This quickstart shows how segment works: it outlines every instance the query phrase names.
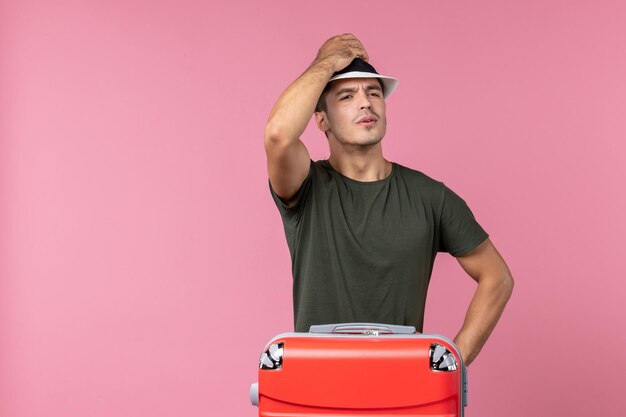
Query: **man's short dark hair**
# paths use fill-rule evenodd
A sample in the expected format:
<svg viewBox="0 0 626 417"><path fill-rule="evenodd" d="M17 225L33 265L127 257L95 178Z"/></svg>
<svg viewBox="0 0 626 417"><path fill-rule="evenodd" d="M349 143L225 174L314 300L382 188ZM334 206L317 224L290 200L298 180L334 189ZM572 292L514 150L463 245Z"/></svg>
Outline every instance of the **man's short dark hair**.
<svg viewBox="0 0 626 417"><path fill-rule="evenodd" d="M328 82L330 83L327 83L324 89L319 98L315 108L315 112L326 112L327 108L326 101L326 97L330 89L332 82Z"/></svg>

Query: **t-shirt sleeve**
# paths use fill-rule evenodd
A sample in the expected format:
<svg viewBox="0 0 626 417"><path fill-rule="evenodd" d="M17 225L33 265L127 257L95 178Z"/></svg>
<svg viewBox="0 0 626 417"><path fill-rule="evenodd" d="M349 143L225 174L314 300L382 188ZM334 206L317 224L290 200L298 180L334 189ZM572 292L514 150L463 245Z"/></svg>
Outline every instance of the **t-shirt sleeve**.
<svg viewBox="0 0 626 417"><path fill-rule="evenodd" d="M268 179L269 188L273 199L280 213L283 218L289 218L295 216L302 208L308 196L312 180L313 172L313 160L311 162L308 174L297 193L295 199L288 205L282 200L277 195L273 189L270 181Z"/></svg>
<svg viewBox="0 0 626 417"><path fill-rule="evenodd" d="M466 254L488 238L488 234L475 219L473 214L463 199L446 186L444 185L443 199L440 220L440 235L438 252L447 252L456 257Z"/></svg>

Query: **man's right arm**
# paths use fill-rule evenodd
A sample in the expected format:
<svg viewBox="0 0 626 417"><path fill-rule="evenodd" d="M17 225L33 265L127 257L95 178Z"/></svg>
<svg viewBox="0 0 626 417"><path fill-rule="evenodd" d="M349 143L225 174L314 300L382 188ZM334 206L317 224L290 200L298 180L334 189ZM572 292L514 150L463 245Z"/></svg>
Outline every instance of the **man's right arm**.
<svg viewBox="0 0 626 417"><path fill-rule="evenodd" d="M287 204L292 201L308 174L310 163L310 157L308 151L300 138L314 112L318 100L333 73L346 67L357 55L367 60L368 56L359 40L349 33L331 38L322 45L315 60L307 70L283 92L271 111L265 130L264 144L267 156L269 180L275 193Z"/></svg>

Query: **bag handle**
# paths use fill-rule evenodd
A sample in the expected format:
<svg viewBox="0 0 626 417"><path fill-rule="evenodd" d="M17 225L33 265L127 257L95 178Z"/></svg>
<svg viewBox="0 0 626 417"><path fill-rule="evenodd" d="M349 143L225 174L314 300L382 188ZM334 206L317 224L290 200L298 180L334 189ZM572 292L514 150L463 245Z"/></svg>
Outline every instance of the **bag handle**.
<svg viewBox="0 0 626 417"><path fill-rule="evenodd" d="M391 334L416 334L415 326L408 326L373 323L340 323L338 324L334 324L314 325L310 326L309 333L323 333L346 334L363 334L368 335Z"/></svg>

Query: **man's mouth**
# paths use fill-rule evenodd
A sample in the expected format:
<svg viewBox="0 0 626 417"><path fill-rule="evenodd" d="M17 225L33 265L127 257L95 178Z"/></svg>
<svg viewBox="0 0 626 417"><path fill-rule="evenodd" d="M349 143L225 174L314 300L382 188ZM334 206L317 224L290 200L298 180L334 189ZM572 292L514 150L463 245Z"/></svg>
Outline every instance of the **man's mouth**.
<svg viewBox="0 0 626 417"><path fill-rule="evenodd" d="M368 115L362 117L357 120L357 124L362 125L371 125L377 122L378 118L372 115Z"/></svg>

